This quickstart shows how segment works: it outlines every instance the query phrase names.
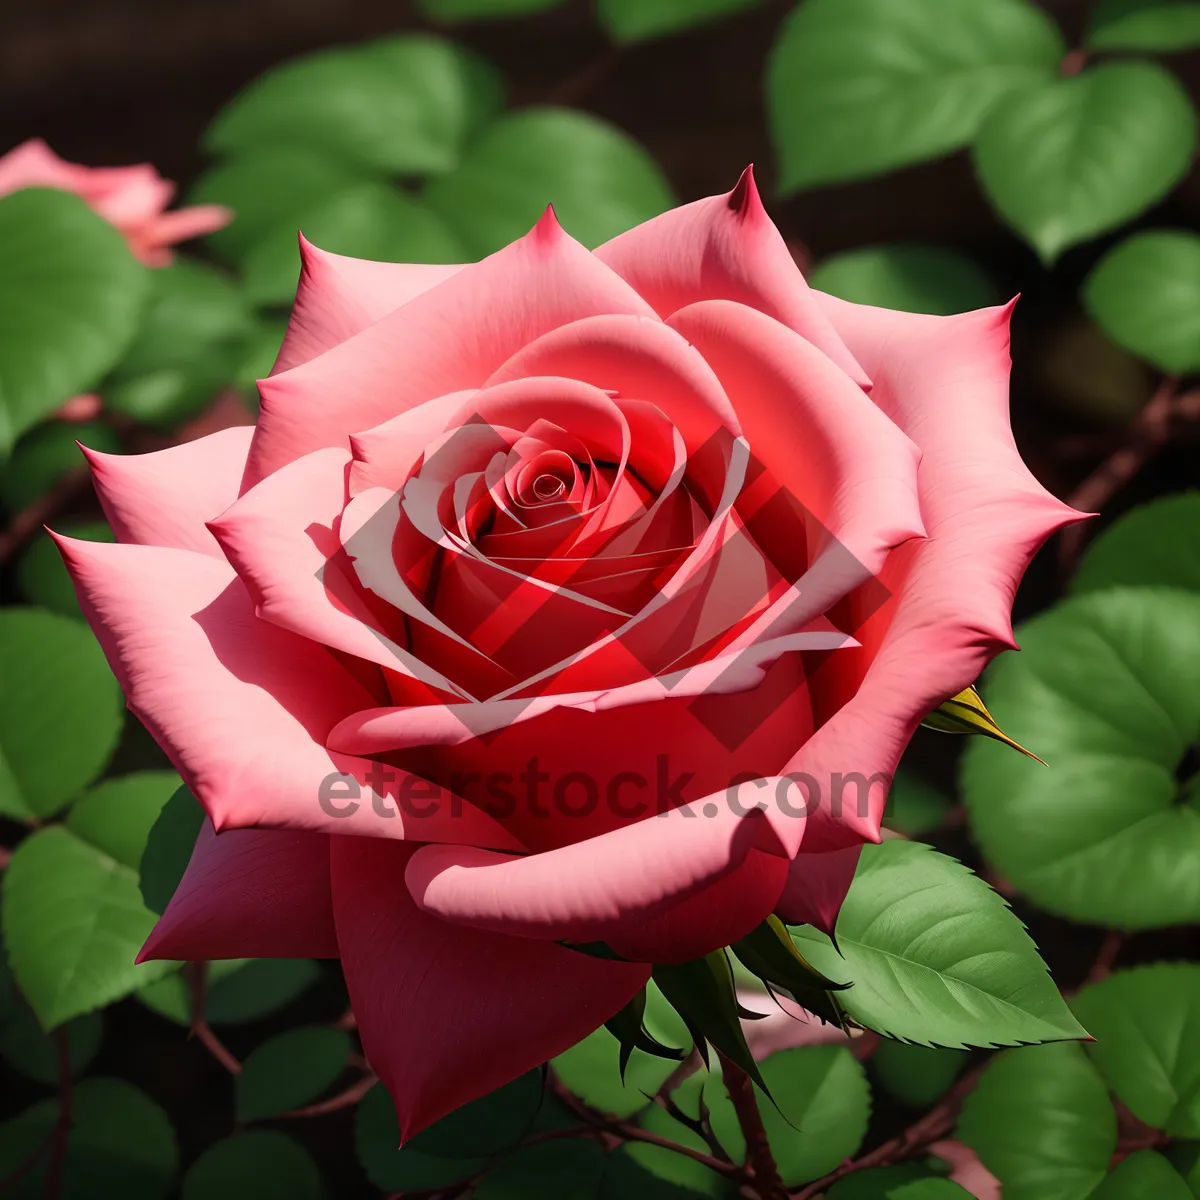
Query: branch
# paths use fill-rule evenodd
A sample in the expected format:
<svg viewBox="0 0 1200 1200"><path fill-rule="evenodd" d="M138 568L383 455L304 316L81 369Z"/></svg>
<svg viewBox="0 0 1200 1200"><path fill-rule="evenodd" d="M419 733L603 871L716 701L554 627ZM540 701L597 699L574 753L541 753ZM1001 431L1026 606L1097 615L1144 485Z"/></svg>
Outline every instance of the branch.
<svg viewBox="0 0 1200 1200"><path fill-rule="evenodd" d="M242 1066L238 1059L225 1047L205 1020L207 964L202 962L192 962L185 965L183 969L188 979L191 995L191 1023L190 1034L203 1044L211 1055L226 1071L235 1076L241 1073Z"/></svg>
<svg viewBox="0 0 1200 1200"><path fill-rule="evenodd" d="M60 1194L68 1140L71 1128L71 1115L73 1088L71 1072L69 1035L65 1026L59 1026L54 1032L58 1064L58 1117L50 1138L50 1160L45 1178L44 1193L46 1200L57 1200Z"/></svg>
<svg viewBox="0 0 1200 1200"><path fill-rule="evenodd" d="M90 475L86 466L80 466L69 471L56 481L52 487L15 515L5 530L0 533L0 563L6 562L20 550L27 541L35 535L42 526L86 488Z"/></svg>
<svg viewBox="0 0 1200 1200"><path fill-rule="evenodd" d="M746 1145L746 1163L754 1190L762 1200L787 1200L788 1193L771 1152L768 1136L763 1125L752 1080L742 1068L718 1051L723 1079L739 1123Z"/></svg>
<svg viewBox="0 0 1200 1200"><path fill-rule="evenodd" d="M374 1073L370 1072L331 1098L311 1104L305 1107L277 1114L274 1119L315 1117L329 1114L355 1105L365 1096L378 1081L378 1077Z"/></svg>

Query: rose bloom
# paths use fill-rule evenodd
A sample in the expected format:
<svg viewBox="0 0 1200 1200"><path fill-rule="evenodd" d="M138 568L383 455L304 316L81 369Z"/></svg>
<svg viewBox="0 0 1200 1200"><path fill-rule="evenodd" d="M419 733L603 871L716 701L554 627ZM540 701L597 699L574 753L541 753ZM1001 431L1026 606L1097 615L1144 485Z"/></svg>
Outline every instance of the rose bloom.
<svg viewBox="0 0 1200 1200"><path fill-rule="evenodd" d="M303 269L287 339L262 392L259 422L141 457L88 454L118 545L59 539L82 603L134 710L169 755L209 816L181 885L143 950L142 958L340 957L366 1054L394 1097L404 1137L571 1046L621 1009L646 983L653 963L685 962L745 937L770 914L831 928L863 843L878 841L887 782L915 728L934 706L967 686L1012 638L1009 607L1024 567L1050 532L1078 515L1043 490L1019 460L1007 421L1009 307L938 319L843 303L807 288L747 173L732 192L669 211L589 253L547 214L526 237L472 266L418 266L353 260L303 245ZM856 773L868 784L837 797L837 782Z"/></svg>
<svg viewBox="0 0 1200 1200"><path fill-rule="evenodd" d="M133 253L148 266L166 266L172 261L169 245L216 231L228 224L234 214L220 205L193 206L169 213L165 211L175 192L175 184L160 177L152 165L145 164L123 167L90 167L67 162L56 155L43 140L32 138L0 157L0 196L33 186L69 191L81 197L94 211L114 225L124 235Z"/></svg>

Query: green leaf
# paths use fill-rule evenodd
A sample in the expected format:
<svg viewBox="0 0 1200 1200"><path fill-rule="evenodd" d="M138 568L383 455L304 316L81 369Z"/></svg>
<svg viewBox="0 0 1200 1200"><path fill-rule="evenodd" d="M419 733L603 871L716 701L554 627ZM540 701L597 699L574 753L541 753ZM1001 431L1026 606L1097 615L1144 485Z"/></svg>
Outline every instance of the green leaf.
<svg viewBox="0 0 1200 1200"><path fill-rule="evenodd" d="M1116 1118L1105 1085L1080 1045L1060 1044L1005 1051L992 1062L966 1100L959 1118L957 1136L976 1151L984 1165L1001 1181L1005 1200L1084 1200L1104 1177L1117 1141Z"/></svg>
<svg viewBox="0 0 1200 1200"><path fill-rule="evenodd" d="M222 960L209 964L205 1011L206 1020L212 1025L239 1024L259 1019L283 1008L316 982L320 972L317 964L307 959L261 959L257 960ZM138 999L161 1015L182 1025L190 1025L190 997L186 982L176 973L138 989Z"/></svg>
<svg viewBox="0 0 1200 1200"><path fill-rule="evenodd" d="M451 1158L469 1154L473 1157L488 1157L504 1152L517 1144L529 1129L541 1105L543 1093L542 1073L536 1070L528 1072L500 1088L461 1107L409 1139L406 1144L419 1153Z"/></svg>
<svg viewBox="0 0 1200 1200"><path fill-rule="evenodd" d="M889 1200L957 1200L968 1200L972 1194L955 1182L942 1178L928 1178L907 1183L891 1190L888 1194Z"/></svg>
<svg viewBox="0 0 1200 1200"><path fill-rule="evenodd" d="M450 24L485 19L512 18L535 14L561 5L565 0L417 0L418 9L432 19Z"/></svg>
<svg viewBox="0 0 1200 1200"><path fill-rule="evenodd" d="M241 1122L259 1120L300 1107L314 1100L330 1087L345 1070L351 1047L349 1036L344 1031L322 1027L300 1027L279 1034L255 1049L244 1061L242 1073L235 1080L235 1114Z"/></svg>
<svg viewBox="0 0 1200 1200"><path fill-rule="evenodd" d="M186 786L179 786L165 802L148 834L139 865L140 890L146 907L160 916L165 910L185 872L205 817L204 811Z"/></svg>
<svg viewBox="0 0 1200 1200"><path fill-rule="evenodd" d="M17 582L23 597L31 603L56 613L77 618L82 617L74 587L57 546L47 534L41 533L34 539L20 561L17 570ZM112 542L116 538L105 521L75 523L56 522L57 531L77 539L106 542Z"/></svg>
<svg viewBox="0 0 1200 1200"><path fill-rule="evenodd" d="M774 1158L784 1183L791 1187L820 1177L855 1155L865 1135L871 1108L870 1093L864 1069L844 1045L819 1045L790 1049L771 1055L760 1067L775 1104L756 1092L755 1096ZM704 1098L710 1110L713 1131L732 1159L740 1163L745 1161L746 1147L738 1119L720 1075L712 1072L704 1084Z"/></svg>
<svg viewBox="0 0 1200 1200"><path fill-rule="evenodd" d="M98 1197L121 1197L125 1200L160 1200L168 1195L178 1167L178 1153L171 1124L161 1108L133 1086L119 1079L95 1078L81 1081L73 1091L70 1114L71 1122L60 1187L54 1194L61 1200L94 1200ZM0 1178L8 1178L48 1139L58 1119L58 1100L49 1098L34 1105L19 1116L0 1125ZM17 1200L40 1200L46 1193L45 1177L49 1155L43 1155L32 1169L4 1194Z"/></svg>
<svg viewBox="0 0 1200 1200"><path fill-rule="evenodd" d="M946 1092L963 1066L966 1059L965 1052L932 1048L885 1040L877 1047L870 1060L871 1070L883 1088L894 1097L913 1108L926 1108Z"/></svg>
<svg viewBox="0 0 1200 1200"><path fill-rule="evenodd" d="M1179 587L1200 594L1200 491L1167 496L1135 508L1109 526L1091 542L1070 583L1072 592L1081 593L1112 586L1134 585Z"/></svg>
<svg viewBox="0 0 1200 1200"><path fill-rule="evenodd" d="M894 776L888 795L883 820L886 827L909 836L915 836L937 829L950 811L951 802L941 791L907 769L902 769Z"/></svg>
<svg viewBox="0 0 1200 1200"><path fill-rule="evenodd" d="M672 206L674 200L664 174L643 147L617 128L586 113L543 106L509 114L490 124L467 148L459 170L429 183L424 194L429 205L458 233L475 258L483 256L528 233L550 202L566 230L590 248Z"/></svg>
<svg viewBox="0 0 1200 1200"><path fill-rule="evenodd" d="M503 86L496 70L467 50L430 34L401 35L324 51L284 63L255 80L221 111L205 137L208 150L223 154L284 146L308 147L384 173L421 175L451 170L457 163L463 142L503 105Z"/></svg>
<svg viewBox="0 0 1200 1200"><path fill-rule="evenodd" d="M253 1130L236 1134L209 1147L192 1164L184 1176L180 1200L321 1200L323 1189L319 1172L309 1152L293 1138L275 1130Z"/></svg>
<svg viewBox="0 0 1200 1200"><path fill-rule="evenodd" d="M384 182L365 182L340 192L299 217L297 224L290 220L273 228L243 257L246 293L257 305L289 304L295 293L300 270L297 230L322 249L359 258L403 262L454 263L467 258L466 248L439 217L420 202Z"/></svg>
<svg viewBox="0 0 1200 1200"><path fill-rule="evenodd" d="M1037 250L1044 263L1052 263L1065 249L1125 223L1165 196L1186 173L1196 146L1196 114L1188 94L1170 73L1149 62L1109 63L1000 101L985 121L974 146L974 164L982 186L999 214Z"/></svg>
<svg viewBox="0 0 1200 1200"><path fill-rule="evenodd" d="M1200 237L1183 230L1154 230L1135 234L1106 253L1084 282L1082 295L1089 312L1113 341L1169 373L1182 374L1200 369Z"/></svg>
<svg viewBox="0 0 1200 1200"><path fill-rule="evenodd" d="M1138 1119L1175 1137L1190 1138L1200 1137L1200 966L1186 963L1160 963L1121 971L1081 990L1073 1005L1080 1018L1088 1023L1096 1041L1087 1048L1113 1091Z"/></svg>
<svg viewBox="0 0 1200 1200"><path fill-rule="evenodd" d="M26 189L0 198L0 260L5 264L0 289L0 425L7 427L9 442L73 395L91 389L119 359L135 330L147 280L147 270L134 259L121 234L75 195L50 189Z"/></svg>
<svg viewBox="0 0 1200 1200"><path fill-rule="evenodd" d="M168 800L179 787L179 776L173 771L144 771L106 780L85 794L73 807L66 821L67 828L78 837L124 865L138 870L149 835Z"/></svg>
<svg viewBox="0 0 1200 1200"><path fill-rule="evenodd" d="M1187 1182L1163 1155L1150 1150L1137 1150L1123 1160L1092 1194L1089 1200L1192 1200L1192 1191Z"/></svg>
<svg viewBox="0 0 1200 1200"><path fill-rule="evenodd" d="M58 1050L54 1039L42 1030L33 1012L26 1003L18 1002L11 1013L0 1020L0 1055L8 1065L35 1081L48 1085L56 1085L59 1075ZM68 1041L68 1056L72 1076L77 1076L85 1070L99 1049L103 1032L102 1017L97 1013L90 1013L67 1023L65 1029Z"/></svg>
<svg viewBox="0 0 1200 1200"><path fill-rule="evenodd" d="M1090 18L1085 45L1091 50L1129 50L1153 53L1182 51L1200 45L1200 4L1192 0L1098 0Z"/></svg>
<svg viewBox="0 0 1200 1200"><path fill-rule="evenodd" d="M946 248L930 245L897 243L865 247L841 253L824 260L809 274L808 281L812 287L851 302L909 312L947 315L994 305L1000 300L995 286L981 268L970 259Z"/></svg>
<svg viewBox="0 0 1200 1200"><path fill-rule="evenodd" d="M949 1047L996 1046L1070 1039L1085 1036L1060 996L1024 928L999 895L957 861L916 842L890 838L879 845L865 845L855 878L837 921L836 935L841 958L827 937L806 926L793 931L803 954L825 974L854 984L837 997L849 1016L870 1029L911 1042Z"/></svg>
<svg viewBox="0 0 1200 1200"><path fill-rule="evenodd" d="M760 0L596 0L596 15L599 22L618 44L634 43L690 29L748 9Z"/></svg>
<svg viewBox="0 0 1200 1200"><path fill-rule="evenodd" d="M73 470L85 473L88 468L76 442L102 452L112 453L121 451L121 443L111 426L102 421L74 422L51 420L34 427L18 441L0 479L0 495L6 508L13 512L23 509L50 490L64 475Z"/></svg>
<svg viewBox="0 0 1200 1200"><path fill-rule="evenodd" d="M933 1178L927 1168L917 1163L905 1163L894 1166L868 1169L855 1172L834 1184L828 1191L828 1200L894 1200L906 1186Z"/></svg>
<svg viewBox="0 0 1200 1200"><path fill-rule="evenodd" d="M1023 652L998 660L987 677L987 700L1010 734L1037 747L1050 766L1045 768L980 738L967 747L960 780L975 840L999 873L1042 908L1067 918L1127 929L1142 929L1200 921L1200 795L1185 793L1175 779L1176 769L1200 734L1200 695L1192 683L1200 674L1200 597L1180 591L1155 588L1108 588L1069 599L1023 625L1018 633Z"/></svg>
<svg viewBox="0 0 1200 1200"><path fill-rule="evenodd" d="M49 817L59 810L101 771L115 747L121 730L123 713L120 690L91 631L76 620L39 610L13 607L0 612L0 677L6 681L0 704L0 754L7 763L7 772L0 772L0 813L21 819Z"/></svg>
<svg viewBox="0 0 1200 1200"><path fill-rule="evenodd" d="M818 185L867 177L952 152L970 142L997 99L1055 76L1066 47L1051 19L1025 0L819 0L803 0L783 22L768 62L766 84L769 127L779 164L780 190L783 195Z"/></svg>
<svg viewBox="0 0 1200 1200"><path fill-rule="evenodd" d="M619 1066L620 1044L606 1028L602 1027L550 1062L562 1083L573 1093L593 1108L623 1119L643 1109L678 1064L636 1049L632 1053L622 1082Z"/></svg>
<svg viewBox="0 0 1200 1200"><path fill-rule="evenodd" d="M118 999L173 969L171 962L150 962L135 966L134 961L155 920L142 903L134 871L60 827L48 827L20 842L3 877L4 937L16 981L46 1029Z"/></svg>
<svg viewBox="0 0 1200 1200"><path fill-rule="evenodd" d="M430 1191L450 1186L479 1173L489 1163L487 1158L446 1158L414 1150L410 1142L399 1148L400 1134L393 1103L385 1088L379 1084L369 1091L355 1112L355 1145L358 1158L371 1182L386 1192Z"/></svg>
<svg viewBox="0 0 1200 1200"><path fill-rule="evenodd" d="M605 1171L607 1158L603 1148L595 1140L563 1139L521 1148L490 1171L473 1191L474 1200L596 1200Z"/></svg>
<svg viewBox="0 0 1200 1200"><path fill-rule="evenodd" d="M244 297L229 279L209 266L182 258L173 265L154 272L150 302L136 340L103 391L107 406L143 422L169 428L199 412L232 377L240 345L252 327L252 315Z"/></svg>

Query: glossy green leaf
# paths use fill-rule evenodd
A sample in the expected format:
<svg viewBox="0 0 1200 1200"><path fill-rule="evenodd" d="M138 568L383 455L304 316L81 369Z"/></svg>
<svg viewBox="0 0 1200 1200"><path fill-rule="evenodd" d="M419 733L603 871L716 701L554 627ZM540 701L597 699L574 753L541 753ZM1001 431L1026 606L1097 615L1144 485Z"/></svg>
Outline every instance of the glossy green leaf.
<svg viewBox="0 0 1200 1200"><path fill-rule="evenodd" d="M289 1030L272 1038L258 1047L244 1060L242 1072L235 1081L235 1113L240 1122L259 1120L300 1107L314 1100L330 1087L345 1070L351 1046L348 1034L341 1030L324 1027L302 1027Z"/></svg>
<svg viewBox="0 0 1200 1200"><path fill-rule="evenodd" d="M852 1019L885 1035L916 1043L949 1047L999 1046L1077 1038L1084 1034L1067 1008L1023 926L999 895L960 863L917 842L891 839L864 847L858 870L837 922L837 951L826 937L806 925L792 930L802 951L820 971L854 985L837 997Z"/></svg>
<svg viewBox="0 0 1200 1200"><path fill-rule="evenodd" d="M760 0L596 0L596 15L599 22L617 43L635 43L687 30L748 9L757 4Z"/></svg>
<svg viewBox="0 0 1200 1200"><path fill-rule="evenodd" d="M91 631L78 621L44 611L12 607L0 612L0 677L6 681L0 697L0 755L8 769L0 772L0 812L18 819L43 818L56 813L100 772L116 745L122 725L123 708L120 690Z"/></svg>
<svg viewBox="0 0 1200 1200"><path fill-rule="evenodd" d="M827 1193L828 1200L893 1200L902 1193L902 1188L933 1178L928 1170L920 1163L905 1163L890 1167L870 1168L855 1172L834 1184Z"/></svg>
<svg viewBox="0 0 1200 1200"><path fill-rule="evenodd" d="M86 473L86 462L77 443L102 452L112 453L121 451L121 443L111 426L103 421L69 422L61 420L50 420L39 424L18 441L0 477L0 498L11 513L26 507L50 490L60 479L71 471Z"/></svg>
<svg viewBox="0 0 1200 1200"><path fill-rule="evenodd" d="M481 257L528 233L550 203L566 231L590 248L672 206L674 200L664 175L645 149L619 129L589 114L561 108L529 108L504 116L487 127L467 148L459 170L431 182L423 193L430 207L440 214L469 248L472 257Z"/></svg>
<svg viewBox="0 0 1200 1200"><path fill-rule="evenodd" d="M1088 1049L1112 1090L1139 1120L1174 1137L1195 1138L1200 1136L1200 966L1188 963L1160 963L1121 971L1082 989L1072 1004L1097 1040Z"/></svg>
<svg viewBox="0 0 1200 1200"><path fill-rule="evenodd" d="M140 887L144 902L152 912L159 914L164 912L185 872L205 817L203 810L187 786L179 786L165 802L148 834L139 865Z"/></svg>
<svg viewBox="0 0 1200 1200"><path fill-rule="evenodd" d="M1188 1184L1193 1196L1200 1196L1200 1141L1175 1141L1163 1152L1175 1168L1184 1178Z"/></svg>
<svg viewBox="0 0 1200 1200"><path fill-rule="evenodd" d="M909 312L946 315L994 305L1001 300L996 287L981 268L969 258L943 247L910 243L898 243L864 247L834 255L822 261L807 277L812 287L851 302Z"/></svg>
<svg viewBox="0 0 1200 1200"><path fill-rule="evenodd" d="M1104 1177L1117 1141L1116 1117L1104 1083L1080 1045L1062 1044L1009 1050L996 1057L964 1103L956 1135L975 1150L984 1164L1002 1183L1005 1200L1084 1200Z"/></svg>
<svg viewBox="0 0 1200 1200"><path fill-rule="evenodd" d="M358 1106L355 1116L355 1145L358 1158L371 1182L386 1192L418 1192L448 1187L477 1174L487 1166L488 1158L447 1158L414 1150L411 1141L400 1148L400 1133L392 1100L383 1085L375 1085ZM469 1153L471 1146L462 1146L462 1151Z"/></svg>
<svg viewBox="0 0 1200 1200"><path fill-rule="evenodd" d="M1170 586L1200 593L1200 491L1166 496L1131 510L1105 529L1090 543L1071 581L1071 591L1081 593L1113 586Z"/></svg>
<svg viewBox="0 0 1200 1200"><path fill-rule="evenodd" d="M309 1152L293 1138L275 1130L252 1130L236 1134L207 1148L190 1166L183 1179L181 1200L321 1200L323 1189L319 1172Z"/></svg>
<svg viewBox="0 0 1200 1200"><path fill-rule="evenodd" d="M87 391L118 361L135 330L147 280L147 270L135 260L120 233L72 193L46 189L26 189L0 198L0 260L5 264L0 283L0 449L5 449L23 432L74 394Z"/></svg>
<svg viewBox="0 0 1200 1200"><path fill-rule="evenodd" d="M406 1144L419 1153L451 1158L460 1156L487 1157L501 1153L515 1146L529 1129L542 1103L543 1083L541 1071L530 1071L500 1088L461 1107L409 1139Z"/></svg>
<svg viewBox="0 0 1200 1200"><path fill-rule="evenodd" d="M602 1027L550 1062L560 1081L573 1093L593 1108L620 1118L626 1118L643 1109L678 1064L635 1049L632 1053L622 1082L619 1066L620 1044L606 1028Z"/></svg>
<svg viewBox="0 0 1200 1200"><path fill-rule="evenodd" d="M1200 370L1200 237L1183 230L1153 230L1135 234L1115 247L1102 258L1085 281L1082 295L1089 312L1113 341L1169 373L1185 373Z"/></svg>
<svg viewBox="0 0 1200 1200"><path fill-rule="evenodd" d="M448 24L487 19L511 18L532 15L561 5L565 0L417 0L417 8L428 17Z"/></svg>
<svg viewBox="0 0 1200 1200"><path fill-rule="evenodd" d="M871 1072L884 1090L910 1107L923 1108L930 1105L947 1091L966 1061L966 1052L933 1048L886 1040L879 1044L870 1060Z"/></svg>
<svg viewBox="0 0 1200 1200"><path fill-rule="evenodd" d="M779 165L780 189L784 195L817 185L866 177L949 153L969 143L998 99L1054 77L1066 47L1050 18L1025 0L822 0L803 0L783 22L769 59L766 84L769 125Z"/></svg>
<svg viewBox="0 0 1200 1200"><path fill-rule="evenodd" d="M1035 745L1049 764L1047 768L979 738L967 747L960 779L974 837L993 867L1039 906L1072 919L1129 929L1150 928L1200 920L1200 795L1180 789L1175 770L1200 735L1200 694L1192 682L1200 676L1200 595L1160 588L1107 588L1067 600L1023 625L1017 634L1023 652L998 660L989 674L985 695L998 718L1015 737Z"/></svg>
<svg viewBox="0 0 1200 1200"><path fill-rule="evenodd" d="M951 802L942 792L909 770L901 769L892 780L882 820L886 827L909 836L916 836L938 828L951 810Z"/></svg>
<svg viewBox="0 0 1200 1200"><path fill-rule="evenodd" d="M227 277L207 265L180 258L173 265L154 272L150 299L137 338L104 389L106 405L144 423L170 428L198 413L232 377L241 344L252 327L252 316L244 296Z"/></svg>
<svg viewBox="0 0 1200 1200"><path fill-rule="evenodd" d="M871 1098L864 1068L844 1045L819 1045L790 1049L771 1055L760 1066L774 1102L756 1092L756 1100L782 1180L790 1187L821 1177L856 1154L865 1134L871 1109ZM731 1158L738 1163L745 1161L746 1148L739 1122L719 1073L711 1073L704 1084L704 1098L711 1113L712 1129Z"/></svg>
<svg viewBox="0 0 1200 1200"><path fill-rule="evenodd" d="M1128 50L1154 53L1179 51L1200 46L1200 4L1193 0L1098 0L1091 14L1086 40L1087 47L1092 50Z"/></svg>
<svg viewBox="0 0 1200 1200"><path fill-rule="evenodd" d="M1089 1200L1192 1200L1192 1191L1187 1182L1164 1156L1151 1150L1138 1150L1124 1158L1092 1194Z"/></svg>
<svg viewBox="0 0 1200 1200"><path fill-rule="evenodd" d="M210 1025L240 1024L260 1019L290 1004L319 978L319 968L313 961L302 959L262 959L258 960L221 960L208 964L205 1016ZM161 1015L181 1025L189 1025L191 1017L189 988L186 980L177 973L138 989L138 997L141 1002Z"/></svg>
<svg viewBox="0 0 1200 1200"><path fill-rule="evenodd" d="M452 263L462 261L468 256L465 247L440 218L420 202L385 182L364 182L335 194L317 207L270 229L241 259L247 295L258 305L289 305L295 293L300 270L298 231L321 249L358 258L400 262Z"/></svg>
<svg viewBox="0 0 1200 1200"><path fill-rule="evenodd" d="M0 1019L0 1056L6 1064L33 1080L46 1085L55 1085L59 1077L58 1049L55 1039L41 1028L34 1013L26 1003L18 1002L11 1013ZM89 1013L66 1024L65 1029L68 1040L68 1058L72 1075L77 1076L85 1070L98 1051L103 1033L103 1022L99 1013Z"/></svg>
<svg viewBox="0 0 1200 1200"><path fill-rule="evenodd" d="M17 582L23 597L32 604L66 616L82 617L74 587L57 546L47 534L41 533L30 544L20 561L17 570ZM106 522L56 522L56 531L83 540L111 542L116 539Z"/></svg>
<svg viewBox="0 0 1200 1200"><path fill-rule="evenodd" d="M476 1200L596 1200L605 1171L607 1156L599 1143L593 1140L566 1139L546 1142L522 1148L489 1171L472 1193Z"/></svg>
<svg viewBox="0 0 1200 1200"><path fill-rule="evenodd" d="M152 962L135 966L134 960L154 923L153 915L143 906L134 871L60 827L48 827L31 835L19 844L3 877L4 937L15 979L46 1029L120 998L173 969L172 963Z"/></svg>
<svg viewBox="0 0 1200 1200"><path fill-rule="evenodd" d="M972 1194L955 1182L942 1178L928 1178L910 1182L894 1188L887 1193L888 1200L969 1200Z"/></svg>
<svg viewBox="0 0 1200 1200"><path fill-rule="evenodd" d="M838 949L808 924L792 931L802 952L820 972L854 985L838 994L839 1003L858 1024L906 1042L960 1048L1042 1042L1085 1036L1051 981L1030 937L1003 899L962 864L917 842L896 838L864 847L856 875L838 919Z"/></svg>
<svg viewBox="0 0 1200 1200"><path fill-rule="evenodd" d="M1000 215L1050 264L1068 247L1125 223L1165 196L1186 173L1196 147L1196 113L1186 92L1170 72L1145 61L1103 64L1081 74L1012 95L999 102L987 118L973 147L974 164L983 188Z"/></svg>
<svg viewBox="0 0 1200 1200"><path fill-rule="evenodd" d="M248 152L263 147L298 146L319 150L346 161L388 173L421 175L448 171L456 165L464 141L503 105L503 87L497 71L468 50L429 34L406 34L323 51L278 65L248 86L221 111L205 136L208 150L219 153Z"/></svg>
<svg viewBox="0 0 1200 1200"><path fill-rule="evenodd" d="M170 1193L179 1162L175 1136L166 1113L138 1089L120 1079L99 1078L82 1080L73 1091L70 1114L71 1124L59 1190L55 1193L59 1200L96 1200L101 1197L120 1197L124 1200L161 1200ZM0 1178L10 1178L50 1135L58 1119L58 1099L46 1099L0 1125ZM4 1194L17 1200L41 1200L46 1194L47 1155Z"/></svg>
<svg viewBox="0 0 1200 1200"><path fill-rule="evenodd" d="M72 833L126 866L138 870L151 831L167 802L179 786L179 776L173 771L144 771L106 780L85 794L70 811L65 825Z"/></svg>

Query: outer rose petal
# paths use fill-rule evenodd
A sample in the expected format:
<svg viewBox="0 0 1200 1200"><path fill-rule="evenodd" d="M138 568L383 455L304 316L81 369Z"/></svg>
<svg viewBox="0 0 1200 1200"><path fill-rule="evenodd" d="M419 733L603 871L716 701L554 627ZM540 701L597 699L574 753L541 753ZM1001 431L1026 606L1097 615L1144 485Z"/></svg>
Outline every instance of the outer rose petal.
<svg viewBox="0 0 1200 1200"><path fill-rule="evenodd" d="M839 913L855 874L861 853L861 843L839 850L810 853L801 852L792 862L787 884L774 911L788 924L811 924L827 933L833 933Z"/></svg>
<svg viewBox="0 0 1200 1200"><path fill-rule="evenodd" d="M822 295L821 302L876 383L871 397L923 450L919 481L928 539L903 547L891 560L881 579L895 598L856 632L865 649L844 652L861 657L862 681L856 692L800 751L788 769L806 772L827 788L835 773L857 772L889 782L916 726L937 704L971 684L1000 649L1012 648L1011 607L1016 588L1033 554L1054 530L1082 516L1046 492L1021 462L1008 421L1009 305L945 318L908 314L845 303ZM809 849L832 849L864 840L877 841L887 786L871 788L869 811L831 814L824 794L819 810L810 813Z"/></svg>
<svg viewBox="0 0 1200 1200"><path fill-rule="evenodd" d="M777 319L811 342L861 385L870 385L867 377L814 297L779 233L763 206L749 166L730 194L711 197L668 211L605 243L594 254L630 282L663 318L686 306L702 300L723 299L743 303Z"/></svg>
<svg viewBox="0 0 1200 1200"><path fill-rule="evenodd" d="M329 878L329 837L316 833L252 829L228 830L218 836L207 819L201 830L182 881L137 958L200 961L229 958L274 957L337 958L339 951L334 925Z"/></svg>
<svg viewBox="0 0 1200 1200"><path fill-rule="evenodd" d="M299 238L302 264L297 293L284 342L270 374L278 374L311 359L362 331L375 321L463 269L459 266L384 263L338 255L317 248L301 234Z"/></svg>
<svg viewBox="0 0 1200 1200"><path fill-rule="evenodd" d="M420 806L385 804L368 789L351 812L342 791L336 806L321 802L322 786L332 775L349 774L362 783L372 763L326 751L323 740L340 715L370 701L372 695L324 648L258 619L243 585L226 562L182 550L94 543L56 536L83 607L134 712L164 749L219 829L258 825L429 841L461 838L466 844L516 848L513 838L476 808L423 787ZM389 794L403 786L402 771Z"/></svg>
<svg viewBox="0 0 1200 1200"><path fill-rule="evenodd" d="M445 393L480 386L501 364L523 346L559 325L603 312L653 316L653 311L628 285L561 229L550 210L527 236L451 277L336 347L298 367L259 382L262 404L243 484L243 491L286 463L318 448L345 444L352 433L368 429L406 409Z"/></svg>
<svg viewBox="0 0 1200 1200"><path fill-rule="evenodd" d="M205 525L236 501L253 430L249 425L229 428L164 450L138 455L113 455L81 448L91 467L94 485L107 517L120 542L193 550L219 558L222 551Z"/></svg>
<svg viewBox="0 0 1200 1200"><path fill-rule="evenodd" d="M372 839L336 838L332 840L331 867L334 909L344 971L366 1056L393 1096L403 1141L461 1105L491 1091L575 1044L622 1008L648 980L648 966L601 960L542 941L501 935L444 923L418 910L404 885L405 868L413 849Z"/></svg>

